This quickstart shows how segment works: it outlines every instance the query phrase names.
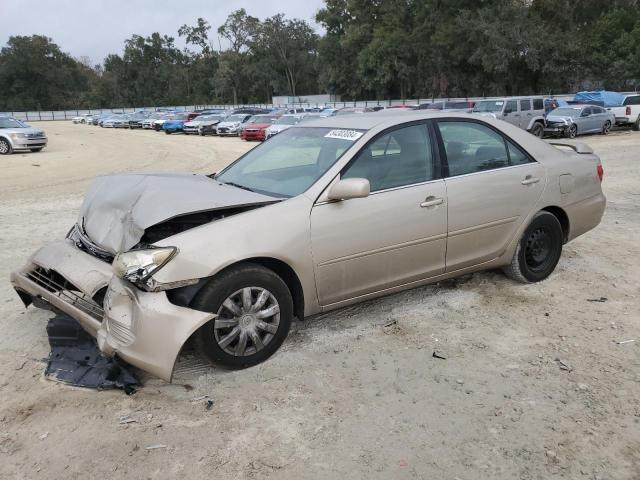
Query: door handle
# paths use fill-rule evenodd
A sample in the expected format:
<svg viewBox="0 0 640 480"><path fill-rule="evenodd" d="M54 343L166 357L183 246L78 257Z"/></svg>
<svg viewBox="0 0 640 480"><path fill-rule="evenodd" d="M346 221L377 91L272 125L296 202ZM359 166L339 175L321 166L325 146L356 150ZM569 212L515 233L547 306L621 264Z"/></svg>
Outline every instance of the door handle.
<svg viewBox="0 0 640 480"><path fill-rule="evenodd" d="M527 175L523 181L520 183L523 185L529 185L537 183L540 181L540 178L534 177L530 176L532 175Z"/></svg>
<svg viewBox="0 0 640 480"><path fill-rule="evenodd" d="M436 206L441 204L445 201L444 200L443 198L438 198L434 196L428 196L425 200L425 201L420 204L420 207L425 208Z"/></svg>

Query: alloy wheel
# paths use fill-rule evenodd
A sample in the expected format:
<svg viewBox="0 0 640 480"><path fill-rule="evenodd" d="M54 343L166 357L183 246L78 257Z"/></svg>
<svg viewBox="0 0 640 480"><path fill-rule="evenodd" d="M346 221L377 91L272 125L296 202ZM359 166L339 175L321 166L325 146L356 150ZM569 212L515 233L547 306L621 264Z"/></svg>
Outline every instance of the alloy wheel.
<svg viewBox="0 0 640 480"><path fill-rule="evenodd" d="M5 154L9 153L10 149L10 145L9 144L6 140L2 139L0 139L0 154Z"/></svg>
<svg viewBox="0 0 640 480"><path fill-rule="evenodd" d="M253 355L264 348L274 337L277 331L280 320L280 307L274 295L269 291L260 287L245 287L227 297L218 310L217 317L214 321L214 336L218 346L228 354L241 357Z"/></svg>

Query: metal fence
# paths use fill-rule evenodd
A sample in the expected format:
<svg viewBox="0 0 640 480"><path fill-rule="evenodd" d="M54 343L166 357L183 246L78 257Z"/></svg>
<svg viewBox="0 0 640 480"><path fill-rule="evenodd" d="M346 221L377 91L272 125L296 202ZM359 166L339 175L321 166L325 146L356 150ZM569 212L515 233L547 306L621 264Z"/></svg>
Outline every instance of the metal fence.
<svg viewBox="0 0 640 480"><path fill-rule="evenodd" d="M469 97L467 98L429 98L386 100L370 100L327 102L321 104L307 103L267 104L235 104L213 105L165 106L130 107L124 107L104 109L89 109L42 111L10 112L0 112L0 116L4 115L27 121L71 120L75 117L87 114L92 114L96 115L110 113L132 113L140 111L190 111L206 109L221 109L230 110L242 107L267 108L317 108L330 107L334 108L353 107L361 107L411 105L411 106L444 101L475 101L502 97ZM573 100L574 94L564 94L543 95L547 97L552 97L562 100ZM530 95L533 97L542 95Z"/></svg>

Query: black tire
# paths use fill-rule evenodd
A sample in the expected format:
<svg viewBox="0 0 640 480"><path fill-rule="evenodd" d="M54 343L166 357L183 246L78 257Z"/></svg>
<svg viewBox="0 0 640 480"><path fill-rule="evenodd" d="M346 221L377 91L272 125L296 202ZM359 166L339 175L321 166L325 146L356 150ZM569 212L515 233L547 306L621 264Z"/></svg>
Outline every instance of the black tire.
<svg viewBox="0 0 640 480"><path fill-rule="evenodd" d="M254 353L244 356L236 356L225 351L216 340L214 320L206 324L195 333L195 345L199 352L213 363L229 368L236 369L244 368L256 365L264 361L276 352L287 337L293 317L293 303L291 294L285 282L271 270L256 264L248 263L231 268L215 277L204 286L196 296L191 306L198 310L218 313L222 307L223 302L240 290L250 287L265 289L273 295L279 307L279 321L277 325L277 329L270 340L259 351L256 347ZM234 341L229 346L233 345Z"/></svg>
<svg viewBox="0 0 640 480"><path fill-rule="evenodd" d="M554 270L561 256L564 236L562 228L557 218L551 212L541 211L536 213L519 241L510 265L503 268L506 275L513 280L523 283L539 282L547 278Z"/></svg>
<svg viewBox="0 0 640 480"><path fill-rule="evenodd" d="M205 136L204 132L201 130L199 130L198 133L200 136Z"/></svg>
<svg viewBox="0 0 640 480"><path fill-rule="evenodd" d="M531 129L530 133L539 138L543 138L544 136L544 127L540 122L536 122Z"/></svg>
<svg viewBox="0 0 640 480"><path fill-rule="evenodd" d="M165 134L169 135L170 134L172 133L168 130L165 130Z"/></svg>
<svg viewBox="0 0 640 480"><path fill-rule="evenodd" d="M8 140L4 138L0 138L0 155L7 155L12 153L12 147Z"/></svg>
<svg viewBox="0 0 640 480"><path fill-rule="evenodd" d="M632 130L636 131L640 131L640 115L639 115L635 123L633 123L632 128Z"/></svg>
<svg viewBox="0 0 640 480"><path fill-rule="evenodd" d="M572 139L577 137L578 132L577 125L573 124L567 129L565 136Z"/></svg>
<svg viewBox="0 0 640 480"><path fill-rule="evenodd" d="M602 131L602 135L607 135L610 133L611 127L611 123L610 121L606 121L603 126Z"/></svg>
<svg viewBox="0 0 640 480"><path fill-rule="evenodd" d="M30 151L35 153L40 152L43 148L44 147L39 147L37 148L31 148Z"/></svg>

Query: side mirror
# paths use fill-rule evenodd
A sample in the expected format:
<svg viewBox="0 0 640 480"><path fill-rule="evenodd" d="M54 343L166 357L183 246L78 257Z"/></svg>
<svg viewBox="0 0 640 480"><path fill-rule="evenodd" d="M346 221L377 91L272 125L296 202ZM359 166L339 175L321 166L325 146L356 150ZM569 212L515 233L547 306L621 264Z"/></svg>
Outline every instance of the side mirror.
<svg viewBox="0 0 640 480"><path fill-rule="evenodd" d="M370 183L367 179L361 178L347 178L349 179L338 180L330 189L328 193L328 199L337 201L358 198L363 198L368 196L370 192Z"/></svg>

